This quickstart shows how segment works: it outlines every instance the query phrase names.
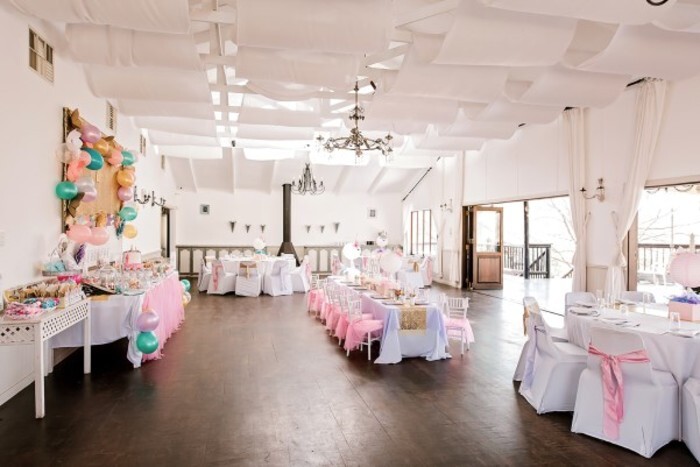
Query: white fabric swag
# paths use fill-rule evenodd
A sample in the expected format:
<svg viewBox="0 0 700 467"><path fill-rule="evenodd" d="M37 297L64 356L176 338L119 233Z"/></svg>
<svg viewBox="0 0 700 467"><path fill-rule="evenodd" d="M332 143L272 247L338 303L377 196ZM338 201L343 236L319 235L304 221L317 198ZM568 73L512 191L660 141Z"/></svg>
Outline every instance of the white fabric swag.
<svg viewBox="0 0 700 467"><path fill-rule="evenodd" d="M615 229L615 237L616 252L615 257L607 272L605 289L607 294L618 297L625 288L623 270L628 265L622 250L623 241L635 218L656 147L662 120L665 100L666 82L658 79L647 79L640 84L637 94L636 105L635 137L633 151L627 179L619 209L611 213Z"/></svg>
<svg viewBox="0 0 700 467"><path fill-rule="evenodd" d="M587 227L588 215L586 201L579 191L580 187L584 186L586 178L586 163L587 157L585 139L585 110L580 108L572 108L563 113L562 120L569 161L569 193L572 221L576 244L573 259L573 276L572 291L577 292L586 290L587 274Z"/></svg>

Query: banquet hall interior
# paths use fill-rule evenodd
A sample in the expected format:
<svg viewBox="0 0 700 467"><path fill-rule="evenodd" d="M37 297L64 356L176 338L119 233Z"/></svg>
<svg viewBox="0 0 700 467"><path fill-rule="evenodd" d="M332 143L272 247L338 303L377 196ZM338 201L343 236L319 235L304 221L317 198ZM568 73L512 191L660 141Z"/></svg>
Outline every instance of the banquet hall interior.
<svg viewBox="0 0 700 467"><path fill-rule="evenodd" d="M697 465L700 460L700 199L700 0L141 0L0 0L0 122L0 386L0 447L3 466L176 465L489 466L512 465Z"/></svg>

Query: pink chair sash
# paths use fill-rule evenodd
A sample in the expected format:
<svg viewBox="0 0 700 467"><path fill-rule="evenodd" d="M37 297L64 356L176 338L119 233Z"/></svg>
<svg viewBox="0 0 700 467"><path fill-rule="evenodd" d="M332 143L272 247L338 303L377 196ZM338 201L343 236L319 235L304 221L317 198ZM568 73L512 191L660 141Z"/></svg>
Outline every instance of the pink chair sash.
<svg viewBox="0 0 700 467"><path fill-rule="evenodd" d="M593 345L589 345L588 353L597 356L601 358L601 369L603 384L604 410L604 417L603 432L609 439L616 440L619 436L619 427L624 415L624 385L620 363L645 363L650 361L645 350L640 350L618 355L611 355L603 353Z"/></svg>
<svg viewBox="0 0 700 467"><path fill-rule="evenodd" d="M223 266L221 263L217 263L213 265L212 272L212 276L211 278L213 286L215 291L218 291L219 285L218 286L220 276L223 272Z"/></svg>

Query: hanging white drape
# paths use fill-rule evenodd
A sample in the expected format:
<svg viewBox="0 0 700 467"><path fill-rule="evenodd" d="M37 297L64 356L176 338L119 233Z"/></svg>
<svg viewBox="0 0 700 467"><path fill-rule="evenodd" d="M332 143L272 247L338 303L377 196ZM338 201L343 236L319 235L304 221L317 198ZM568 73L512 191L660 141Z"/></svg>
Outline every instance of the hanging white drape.
<svg viewBox="0 0 700 467"><path fill-rule="evenodd" d="M580 108L573 108L563 112L563 128L567 149L569 164L569 192L573 230L575 235L575 250L573 258L573 275L572 292L586 291L587 243L587 230L586 226L588 217L586 201L579 191L585 183L586 173L585 115L584 110Z"/></svg>
<svg viewBox="0 0 700 467"><path fill-rule="evenodd" d="M636 104L635 137L632 158L621 202L618 210L611 212L612 218L615 228L615 255L606 275L606 292L616 299L625 288L623 270L627 265L622 247L623 241L635 218L654 154L662 121L665 100L666 82L658 79L647 79L640 84L637 93Z"/></svg>

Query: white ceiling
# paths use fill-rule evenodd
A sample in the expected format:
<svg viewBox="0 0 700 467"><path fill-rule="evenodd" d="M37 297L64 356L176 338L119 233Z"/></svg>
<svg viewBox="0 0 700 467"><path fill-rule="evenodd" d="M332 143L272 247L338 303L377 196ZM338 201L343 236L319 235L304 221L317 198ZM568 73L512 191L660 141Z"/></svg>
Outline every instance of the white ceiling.
<svg viewBox="0 0 700 467"><path fill-rule="evenodd" d="M643 77L681 80L700 73L700 0L670 0L658 7L642 0L141 0L136 3L96 0L9 0L19 11L64 25L70 57L83 64L92 93L110 100L139 127L148 130L150 141L166 156L178 186L190 191L205 189L233 192L237 189L271 190L299 175L305 161L314 162L314 171L332 191L386 193L405 192L438 157L452 157L466 150L477 150L489 139L510 139L520 125L554 122L565 106L603 107L614 101L629 83ZM318 151L314 135L347 136L351 88L358 78L367 119L359 126L374 139L390 131L394 136L395 159L387 163L375 153L356 162L352 153L329 155Z"/></svg>

